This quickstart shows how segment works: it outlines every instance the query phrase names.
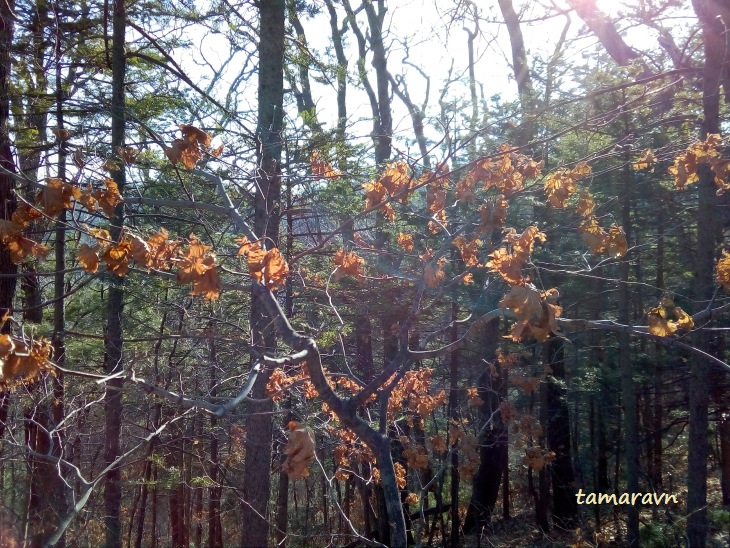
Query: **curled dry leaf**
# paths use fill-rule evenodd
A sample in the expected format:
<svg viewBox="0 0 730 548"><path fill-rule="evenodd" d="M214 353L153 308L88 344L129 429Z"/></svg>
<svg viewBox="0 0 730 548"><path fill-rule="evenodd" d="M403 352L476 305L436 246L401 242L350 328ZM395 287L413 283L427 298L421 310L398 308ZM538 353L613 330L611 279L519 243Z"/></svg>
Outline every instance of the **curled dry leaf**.
<svg viewBox="0 0 730 548"><path fill-rule="evenodd" d="M99 263L98 250L99 252L99 246L90 246L87 244L82 244L77 251L77 259L82 268L87 272L92 273L97 272Z"/></svg>
<svg viewBox="0 0 730 548"><path fill-rule="evenodd" d="M53 366L49 360L52 348L50 342L43 339L28 341L21 340L4 333L0 338L0 388L5 389L36 380L43 371L53 372Z"/></svg>
<svg viewBox="0 0 730 548"><path fill-rule="evenodd" d="M412 234L404 233L399 233L397 236L397 243L404 251L408 252L412 252L414 248L414 240Z"/></svg>
<svg viewBox="0 0 730 548"><path fill-rule="evenodd" d="M335 281L339 281L344 275L351 275L356 277L360 277L364 275L362 267L365 263L364 259L356 254L355 252L349 252L343 249L339 249L335 254L333 258L333 262L337 267L334 275Z"/></svg>
<svg viewBox="0 0 730 548"><path fill-rule="evenodd" d="M722 254L722 258L720 258L717 265L716 280L726 291L730 292L730 254L727 250L723 250Z"/></svg>
<svg viewBox="0 0 730 548"><path fill-rule="evenodd" d="M297 421L290 421L288 425L289 431L288 442L284 449L284 453L287 455L282 467L282 471L286 473L290 480L295 480L309 475L309 465L315 456L315 444L311 433L308 428L301 426Z"/></svg>

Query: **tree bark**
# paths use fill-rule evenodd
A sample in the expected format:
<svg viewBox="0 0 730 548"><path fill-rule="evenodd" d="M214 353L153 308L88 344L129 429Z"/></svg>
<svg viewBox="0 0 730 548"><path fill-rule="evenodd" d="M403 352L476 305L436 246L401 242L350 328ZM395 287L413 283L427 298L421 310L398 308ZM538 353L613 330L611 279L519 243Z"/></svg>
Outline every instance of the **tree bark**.
<svg viewBox="0 0 730 548"><path fill-rule="evenodd" d="M115 151L124 146L126 118L125 109L125 92L124 87L126 72L125 41L126 23L126 9L123 0L115 0L113 4L112 83L111 124L112 128L112 150ZM105 373L111 374L120 370L123 366L122 320L124 304L124 291L121 285L115 280L109 290L107 305L107 311L104 364ZM105 444L104 461L106 465L111 464L120 454L120 444L122 409L121 388L121 379L114 379L107 382L104 400L105 420ZM122 539L120 512L122 493L120 468L110 470L104 481L104 504L106 535L105 544L107 548L121 547ZM114 241L118 241L121 236L124 219L123 205L119 204L111 221L111 236ZM111 172L120 193L124 193L125 183L124 164L120 163L119 167Z"/></svg>
<svg viewBox="0 0 730 548"><path fill-rule="evenodd" d="M259 54L257 149L258 166L254 204L254 231L260 238L267 238L262 242L267 248L278 245L280 212L284 69L285 0L262 0L259 4L260 23L258 48ZM243 520L246 525L243 529L242 546L267 546L269 537L268 504L270 495L273 422L272 416L273 404L270 400L249 404L246 422L246 456L243 485L245 501L243 508ZM252 346L262 354L273 354L275 343L269 315L254 292L252 296L251 314ZM258 376L251 393L252 398L264 399L269 374L263 373ZM259 360L252 354L252 364Z"/></svg>
<svg viewBox="0 0 730 548"><path fill-rule="evenodd" d="M690 375L687 502L687 536L690 548L702 548L706 545L707 529L707 460L709 448L708 439L708 408L709 404L708 363L696 358L692 361ZM730 20L721 20L723 3L718 0L693 0L692 4L702 26L705 58L703 76L703 120L701 138L720 132L719 117L720 82L725 51L724 35ZM701 165L699 172L699 192L697 216L697 254L695 260L694 285L694 298L699 308L704 307L712 297L714 289L713 273L715 258L716 230L715 226L716 204L716 190L713 174L708 165ZM699 348L710 348L711 340L708 332L701 330L694 337L693 344Z"/></svg>
<svg viewBox="0 0 730 548"><path fill-rule="evenodd" d="M577 515L577 502L571 451L570 419L568 405L566 401L566 390L564 385L566 378L563 341L554 337L546 341L546 364L551 368L552 372L548 377L548 413L549 419L547 431L547 447L556 454L552 464L548 469L551 475L552 485L553 517L558 527L568 529L573 526Z"/></svg>

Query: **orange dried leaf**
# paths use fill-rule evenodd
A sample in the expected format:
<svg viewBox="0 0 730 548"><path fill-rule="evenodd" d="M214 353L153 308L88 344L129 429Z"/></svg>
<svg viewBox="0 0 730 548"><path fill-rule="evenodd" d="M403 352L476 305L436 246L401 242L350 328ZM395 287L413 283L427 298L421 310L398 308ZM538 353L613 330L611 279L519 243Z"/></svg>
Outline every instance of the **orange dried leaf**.
<svg viewBox="0 0 730 548"><path fill-rule="evenodd" d="M181 124L179 126L184 139L189 143L201 146L209 149L212 139L211 135L191 125Z"/></svg>
<svg viewBox="0 0 730 548"><path fill-rule="evenodd" d="M92 273L98 272L99 259L98 255L99 247L97 246L92 247L86 244L82 244L77 251L77 259L82 268L87 272Z"/></svg>
<svg viewBox="0 0 730 548"><path fill-rule="evenodd" d="M282 466L282 471L287 474L290 480L295 480L309 475L308 467L315 456L315 444L311 432L294 421L294 426L290 425L290 432L288 438L288 442L283 451L287 456Z"/></svg>
<svg viewBox="0 0 730 548"><path fill-rule="evenodd" d="M656 163L656 157L651 149L646 149L633 164L633 168L638 171L645 170L654 171L654 167Z"/></svg>
<svg viewBox="0 0 730 548"><path fill-rule="evenodd" d="M337 281L347 274L358 277L365 275L362 266L365 262L364 259L353 252L349 252L343 249L340 249L334 254L333 261L337 268L334 275L336 281Z"/></svg>
<svg viewBox="0 0 730 548"><path fill-rule="evenodd" d="M117 244L109 247L102 255L102 259L105 263L108 271L122 278L128 272L130 255L131 253L131 243L128 241L122 241Z"/></svg>
<svg viewBox="0 0 730 548"><path fill-rule="evenodd" d="M414 242L412 234L404 233L399 233L397 236L397 243L404 251L408 252L412 252L414 248Z"/></svg>
<svg viewBox="0 0 730 548"><path fill-rule="evenodd" d="M722 258L719 259L717 266L716 280L726 291L730 292L730 253L724 249L722 253Z"/></svg>

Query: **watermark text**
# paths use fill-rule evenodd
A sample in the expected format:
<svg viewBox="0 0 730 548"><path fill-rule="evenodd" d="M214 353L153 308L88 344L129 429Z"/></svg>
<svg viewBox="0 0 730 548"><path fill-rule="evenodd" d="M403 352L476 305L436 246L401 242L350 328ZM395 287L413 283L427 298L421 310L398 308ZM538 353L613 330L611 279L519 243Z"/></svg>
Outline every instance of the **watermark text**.
<svg viewBox="0 0 730 548"><path fill-rule="evenodd" d="M619 495L615 494L595 493L584 493L580 488L577 494L576 492L577 504L581 505L584 504L589 505L602 504L625 505L635 505L638 503L642 505L656 505L673 503L678 504L677 496L664 493L660 494L654 493L623 493Z"/></svg>

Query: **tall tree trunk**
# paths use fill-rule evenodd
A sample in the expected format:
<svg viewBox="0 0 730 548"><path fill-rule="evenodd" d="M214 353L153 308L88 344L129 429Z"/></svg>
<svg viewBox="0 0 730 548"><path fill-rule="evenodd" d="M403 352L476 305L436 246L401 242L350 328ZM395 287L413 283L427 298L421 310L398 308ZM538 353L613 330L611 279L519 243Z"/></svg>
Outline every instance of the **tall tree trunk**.
<svg viewBox="0 0 730 548"><path fill-rule="evenodd" d="M480 464L474 476L472 493L464 524L464 532L476 531L480 533L483 528L489 524L499 496L499 490L504 470L506 448L503 435L504 426L501 421L499 412L501 387L498 379L493 377L491 370L488 366L477 379L478 395L484 403L479 407L480 423ZM496 350L499 337L499 321L491 321L485 325L483 333L483 356L486 361L496 363Z"/></svg>
<svg viewBox="0 0 730 548"><path fill-rule="evenodd" d="M285 11L285 0L262 0L259 4L260 22L259 41L258 123L256 131L258 168L254 204L254 230L267 247L278 245L280 212L283 106ZM241 545L246 546L267 546L269 534L268 507L271 484L270 468L272 455L273 402L251 404L248 409L245 450L244 491L245 503L243 509L244 527ZM251 322L254 349L262 353L271 353L274 349L274 336L267 312L258 298L252 293ZM251 393L252 398L264 399L268 374L261 374L257 379ZM258 359L252 355L252 364Z"/></svg>
<svg viewBox="0 0 730 548"><path fill-rule="evenodd" d="M627 481L626 491L630 493L639 493L639 441L636 397L633 378L633 363L631 355L630 338L628 333L623 332L618 335L619 354L618 358L621 375L622 399L625 427L625 450ZM618 314L619 322L629 326L631 318L630 312L629 261L625 256L619 267L620 272ZM632 243L631 198L631 191L633 187L632 173L627 170L624 174L625 178L622 193L622 223L628 243ZM629 505L627 509L627 546L636 547L639 542L639 506Z"/></svg>
<svg viewBox="0 0 730 548"><path fill-rule="evenodd" d="M459 504L459 487L460 481L458 465L458 451L456 451L456 440L453 440L453 451L451 455L451 478L450 486L451 508L451 527L450 542L451 546L458 546L460 533ZM459 404L458 397L459 389L458 385L459 379L459 351L453 351L450 356L449 393L448 408L450 420L455 424L459 424ZM451 318L452 326L451 339L453 343L458 340L458 306L455 291L451 303Z"/></svg>
<svg viewBox="0 0 730 548"><path fill-rule="evenodd" d="M523 37L520 25L519 17L515 11L511 0L498 0L499 5L507 28L511 44L513 72L517 83L521 114L521 121L516 140L517 146L526 146L534 136L536 129L536 98L531 79Z"/></svg>
<svg viewBox="0 0 730 548"><path fill-rule="evenodd" d="M708 363L695 357L691 365L689 408L687 523L687 537L691 548L701 548L706 545L707 529L707 488L708 420L709 393L708 386ZM702 138L720 132L719 119L720 80L726 52L724 34L730 22L722 19L724 3L718 0L693 0L692 4L702 26L705 58L703 77L703 113ZM695 260L694 298L700 310L712 298L714 287L713 272L715 259L716 227L716 190L713 173L706 164L699 169L699 192L697 216L697 254ZM698 348L709 349L711 341L708 331L698 331L692 343Z"/></svg>
<svg viewBox="0 0 730 548"><path fill-rule="evenodd" d="M570 418L564 385L566 378L563 340L554 337L546 342L546 364L551 368L552 372L548 377L548 412L549 420L547 430L547 447L555 453L555 458L549 469L551 475L552 485L553 517L558 527L563 528L569 528L573 526L577 513L577 503L575 495L574 475L571 452Z"/></svg>
<svg viewBox="0 0 730 548"><path fill-rule="evenodd" d="M124 146L125 134L125 95L124 86L126 71L125 47L126 15L124 0L113 0L112 87L111 121L112 129L112 151L116 152ZM124 289L115 282L108 292L104 364L105 373L110 374L118 371L123 367L122 358L122 324ZM122 416L121 379L114 379L107 382L104 401L105 417L105 449L104 460L106 465L111 464L120 454L121 420ZM120 468L115 468L108 472L104 482L104 504L106 535L105 544L107 548L121 547L122 535L120 517L120 512L122 493ZM121 236L124 219L123 204L118 204L111 222L111 234L113 241L118 241ZM124 163L120 163L118 168L111 172L112 177L117 185L120 193L124 193L125 183Z"/></svg>
<svg viewBox="0 0 730 548"><path fill-rule="evenodd" d="M0 1L0 169L0 220L9 220L16 208L16 200L14 192L15 184L13 176L15 169L8 132L10 103L9 98L11 63L10 53L13 38L14 0ZM12 311L16 287L16 278L17 268L10 259L10 254L5 246L0 246L0 293L0 316ZM0 391L0 438L3 434L6 426L10 399L9 393ZM0 331L5 334L10 332L10 322L3 322Z"/></svg>

